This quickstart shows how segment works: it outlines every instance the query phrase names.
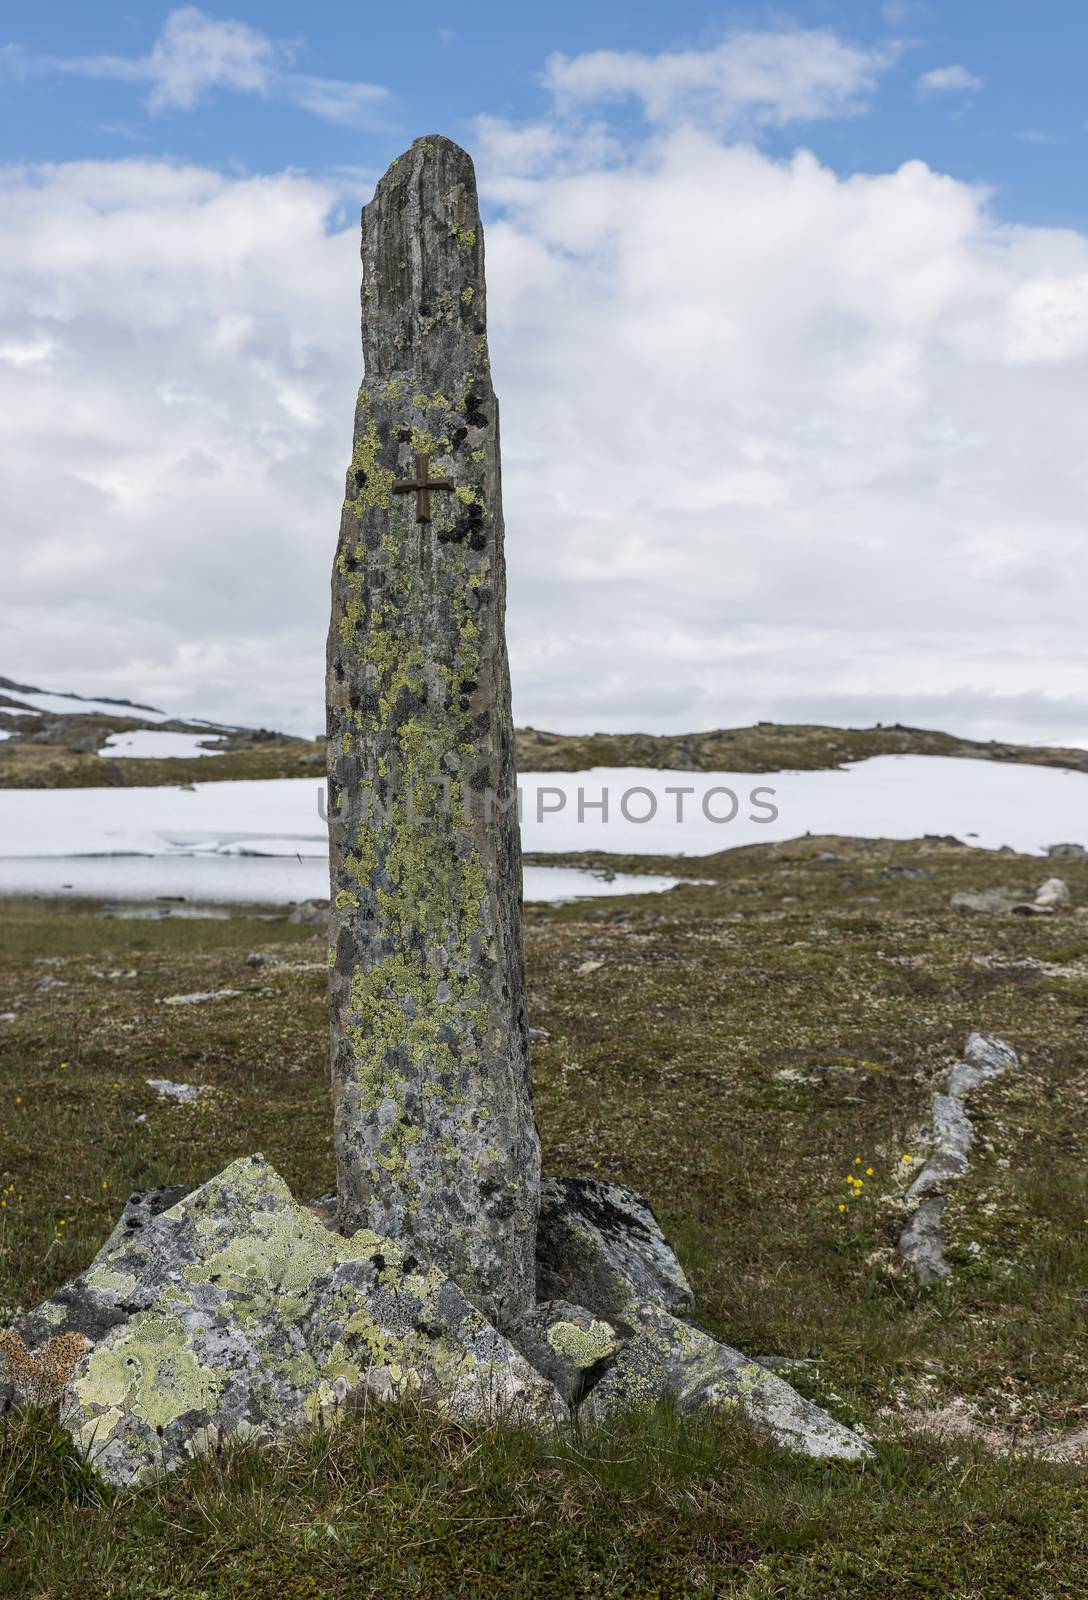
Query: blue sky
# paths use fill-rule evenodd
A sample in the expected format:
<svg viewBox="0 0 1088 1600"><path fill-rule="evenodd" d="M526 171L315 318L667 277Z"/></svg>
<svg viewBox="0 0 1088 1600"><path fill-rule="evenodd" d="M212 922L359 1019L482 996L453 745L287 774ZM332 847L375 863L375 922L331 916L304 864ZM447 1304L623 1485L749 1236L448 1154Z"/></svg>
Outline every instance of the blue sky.
<svg viewBox="0 0 1088 1600"><path fill-rule="evenodd" d="M540 728L686 730L756 721L907 722L985 737L1088 744L1088 691L1083 664L1088 412L1088 223L1084 181L1088 8L1047 0L798 4L789 9L601 4L356 7L253 4L111 7L8 0L0 46L0 674L49 688L133 697L181 713L313 732L321 723L328 584L360 373L358 208L391 158L421 133L449 133L474 154L486 227L489 339L502 412L510 643L515 716Z"/></svg>
<svg viewBox="0 0 1088 1600"><path fill-rule="evenodd" d="M863 116L795 123L761 133L764 148L779 155L802 141L839 173L884 171L916 158L967 182L993 185L996 213L1010 221L1079 226L1086 220L1084 68L1088 57L1088 8L1065 0L955 0L941 5L901 0L886 4L809 0L786 7L639 4L621 0L527 6L507 3L382 5L239 3L205 9L209 18L241 20L273 42L273 62L284 74L371 85L387 92L349 125L311 113L281 96L209 88L192 110L174 106L148 114L148 82L59 72L48 63L110 56L134 62L148 54L170 8L7 1L2 40L10 47L0 108L2 156L12 162L156 154L261 173L292 166L318 171L350 165L378 171L416 133L439 131L467 140L478 113L519 121L541 116L549 100L540 75L553 51L572 56L598 50L654 53L706 49L731 31L769 28L828 29L853 44L890 52ZM925 73L959 66L981 86L927 91L918 84ZM622 128L637 120L637 109L620 102L608 114Z"/></svg>

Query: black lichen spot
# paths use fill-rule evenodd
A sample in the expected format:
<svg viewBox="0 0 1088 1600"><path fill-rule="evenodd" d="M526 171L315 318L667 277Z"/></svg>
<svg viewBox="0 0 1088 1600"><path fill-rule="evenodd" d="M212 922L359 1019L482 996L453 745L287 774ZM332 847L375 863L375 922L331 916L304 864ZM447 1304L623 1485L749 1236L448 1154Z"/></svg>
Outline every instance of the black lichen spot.
<svg viewBox="0 0 1088 1600"><path fill-rule="evenodd" d="M472 390L465 398L464 412L466 423L472 427L487 427L489 420L482 409L483 399Z"/></svg>

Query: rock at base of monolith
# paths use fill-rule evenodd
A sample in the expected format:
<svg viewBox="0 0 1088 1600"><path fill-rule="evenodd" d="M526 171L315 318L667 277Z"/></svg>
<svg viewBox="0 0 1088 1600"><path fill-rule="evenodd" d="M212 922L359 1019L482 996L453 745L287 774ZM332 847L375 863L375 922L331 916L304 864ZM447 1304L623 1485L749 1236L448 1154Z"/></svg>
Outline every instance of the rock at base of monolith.
<svg viewBox="0 0 1088 1600"><path fill-rule="evenodd" d="M606 1321L597 1317L584 1306L577 1306L563 1300L543 1301L518 1322L506 1328L507 1337L536 1370L552 1382L569 1405L576 1406L616 1360L623 1346L625 1336Z"/></svg>
<svg viewBox="0 0 1088 1600"><path fill-rule="evenodd" d="M571 1416L599 1425L619 1413L665 1403L685 1412L736 1409L779 1445L808 1454L856 1459L868 1453L864 1442L761 1366L674 1316L692 1302L688 1281L644 1199L627 1188L594 1180L555 1179L545 1182L536 1268L543 1298L533 1309L496 1330L443 1271L366 1228L347 1238L336 1231L334 1195L300 1206L261 1156L237 1161L200 1189L162 1188L132 1195L110 1238L89 1267L15 1324L19 1362L29 1379L20 1398L38 1398L61 1353L70 1361L85 1347L63 1394L62 1412L79 1448L103 1478L128 1485L234 1440L279 1440L307 1426L338 1420L368 1395L385 1400L415 1395L436 1410L472 1423L504 1419L548 1429Z"/></svg>
<svg viewBox="0 0 1088 1600"><path fill-rule="evenodd" d="M577 1410L579 1420L600 1423L621 1412L643 1410L663 1402L685 1412L735 1409L780 1446L811 1456L856 1460L872 1453L860 1437L751 1359L680 1320L673 1312L691 1307L693 1296L688 1280L644 1198L624 1186L584 1179L550 1179L543 1182L538 1240L538 1291L542 1297L563 1295L567 1298L544 1300L533 1315L511 1329L511 1338L535 1366L547 1373Z"/></svg>
<svg viewBox="0 0 1088 1600"><path fill-rule="evenodd" d="M310 1425L333 1421L367 1394L386 1401L413 1395L457 1419L554 1425L568 1414L558 1394L471 1305L444 1272L364 1228L349 1238L330 1232L310 1209L295 1202L285 1184L261 1156L238 1160L217 1177L155 1215L145 1204L133 1227L117 1231L86 1272L16 1326L24 1342L69 1331L81 1332L93 1342L72 1373L61 1412L79 1450L100 1475L117 1486L136 1483L234 1439L277 1440Z"/></svg>
<svg viewBox="0 0 1088 1600"><path fill-rule="evenodd" d="M634 1329L622 1346L615 1361L585 1397L578 1415L599 1423L623 1412L643 1410L664 1400L681 1412L739 1410L750 1422L780 1445L807 1456L856 1460L872 1454L870 1447L855 1433L831 1417L826 1411L799 1395L790 1385L746 1356L652 1304L642 1304L629 1314Z"/></svg>
<svg viewBox="0 0 1088 1600"><path fill-rule="evenodd" d="M537 1291L539 1300L563 1299L577 1301L603 1317L621 1317L632 1301L647 1301L674 1312L691 1308L694 1297L686 1276L646 1200L630 1189L614 1183L582 1178L549 1178L542 1183L537 1249Z"/></svg>
<svg viewBox="0 0 1088 1600"><path fill-rule="evenodd" d="M331 908L330 984L335 1147L340 1229L373 1228L438 1262L490 1318L513 1319L531 1308L540 1151L532 1111L522 938L522 880L509 674L504 630L505 578L498 411L488 356L483 241L472 161L463 149L438 136L419 139L385 173L362 217L364 377L356 409L354 446L333 574L327 686Z"/></svg>

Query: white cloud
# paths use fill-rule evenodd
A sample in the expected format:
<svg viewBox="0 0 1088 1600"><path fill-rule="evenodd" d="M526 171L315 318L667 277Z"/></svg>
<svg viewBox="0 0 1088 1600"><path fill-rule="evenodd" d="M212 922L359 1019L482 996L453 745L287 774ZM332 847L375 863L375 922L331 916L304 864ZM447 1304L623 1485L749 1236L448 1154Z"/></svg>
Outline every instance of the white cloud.
<svg viewBox="0 0 1088 1600"><path fill-rule="evenodd" d="M920 75L917 81L919 89L924 93L963 92L981 89L984 81L960 64L954 64L944 67L932 69Z"/></svg>
<svg viewBox="0 0 1088 1600"><path fill-rule="evenodd" d="M633 97L639 101L648 120L657 124L699 120L724 128L747 124L775 126L853 114L865 109L866 99L895 53L890 49L868 49L849 45L828 29L734 33L712 50L647 54L603 49L572 57L554 54L547 63L544 80L562 111Z"/></svg>
<svg viewBox="0 0 1088 1600"><path fill-rule="evenodd" d="M688 728L774 717L937 723L977 734L1088 741L1083 665L1083 440L1088 430L1088 240L1078 232L997 225L982 192L913 162L892 173L842 179L804 152L782 162L699 129L672 129L628 150L494 123L485 154L491 346L502 407L512 670L517 716L538 726ZM357 226L329 231L345 199L332 185L290 176L242 180L160 162L84 163L0 174L0 478L4 485L0 673L53 687L129 695L177 710L314 731L320 725L327 595L359 368Z"/></svg>
<svg viewBox="0 0 1088 1600"><path fill-rule="evenodd" d="M225 90L281 99L334 123L356 127L374 127L390 92L381 86L311 76L289 71L291 50L242 21L212 19L192 5L171 11L149 53L144 56L28 57L15 46L4 47L11 55L0 55L0 67L6 66L8 76L24 76L29 71L60 73L150 84L147 106L152 113L174 110L192 111L213 90Z"/></svg>

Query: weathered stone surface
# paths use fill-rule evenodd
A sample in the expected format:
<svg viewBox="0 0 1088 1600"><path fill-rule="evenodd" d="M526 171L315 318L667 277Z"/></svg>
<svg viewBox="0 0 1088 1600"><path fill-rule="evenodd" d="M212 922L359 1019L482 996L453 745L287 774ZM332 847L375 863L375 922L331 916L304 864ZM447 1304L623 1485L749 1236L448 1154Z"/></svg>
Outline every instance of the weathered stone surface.
<svg viewBox="0 0 1088 1600"><path fill-rule="evenodd" d="M928 1188L920 1192L926 1196L919 1200L909 1222L900 1235L898 1245L901 1253L910 1263L920 1284L931 1284L951 1276L952 1269L944 1254L946 1240L942 1220L946 1199L938 1193L932 1193ZM932 1188L939 1187L936 1181Z"/></svg>
<svg viewBox="0 0 1088 1600"><path fill-rule="evenodd" d="M156 1214L151 1203L137 1206L129 1228L122 1223L88 1271L25 1322L27 1332L84 1331L94 1344L75 1370L62 1414L78 1445L102 1476L117 1484L133 1483L234 1438L276 1439L317 1420L333 1418L365 1390L383 1400L416 1394L464 1419L489 1420L504 1416L551 1425L567 1413L557 1393L471 1305L447 1275L366 1229L342 1238L294 1200L284 1183L259 1155L235 1162L216 1178Z"/></svg>
<svg viewBox="0 0 1088 1600"><path fill-rule="evenodd" d="M1048 846L1045 852L1047 856L1053 859L1081 859L1088 855L1088 851L1082 843L1064 842Z"/></svg>
<svg viewBox="0 0 1088 1600"><path fill-rule="evenodd" d="M1037 892L1034 903L1038 907L1052 907L1067 906L1071 901L1071 894L1067 883L1059 878L1053 877L1044 881Z"/></svg>
<svg viewBox="0 0 1088 1600"><path fill-rule="evenodd" d="M513 1319L531 1307L540 1155L532 1112L522 950L520 845L515 805L514 748L504 627L505 587L497 406L489 368L482 232L471 160L457 145L438 137L420 139L388 169L363 215L363 335L365 366L333 580L327 680L331 891L332 1067L340 1221L345 1233L364 1225L416 1246L443 1266L490 1316ZM418 452L429 455L429 477L449 479L455 487L429 491L431 521L418 521L416 493L396 493L394 482L416 478Z"/></svg>
<svg viewBox="0 0 1088 1600"><path fill-rule="evenodd" d="M575 1406L614 1361L622 1346L622 1335L608 1322L598 1318L586 1308L560 1300L543 1302L518 1322L505 1330L508 1338L534 1368L553 1383L567 1403Z"/></svg>
<svg viewBox="0 0 1088 1600"><path fill-rule="evenodd" d="M855 1432L834 1420L827 1412L801 1396L777 1375L651 1303L634 1309L635 1328L609 1368L586 1396L578 1415L600 1422L619 1412L668 1401L682 1411L739 1407L745 1416L785 1447L810 1456L855 1460L871 1454L870 1448Z"/></svg>
<svg viewBox="0 0 1088 1600"><path fill-rule="evenodd" d="M949 904L952 909L989 914L1004 914L1010 912L1021 898L1020 892L1006 887L996 887L977 891L962 891L952 895Z"/></svg>
<svg viewBox="0 0 1088 1600"><path fill-rule="evenodd" d="M693 1305L692 1290L683 1269L663 1235L646 1200L626 1187L587 1178L546 1179L542 1186L537 1248L537 1290L540 1300L568 1300L584 1306L603 1319L623 1318L633 1304L644 1301L677 1312Z"/></svg>
<svg viewBox="0 0 1088 1600"><path fill-rule="evenodd" d="M932 1103L932 1150L928 1160L904 1195L910 1218L898 1237L898 1248L904 1259L910 1263L920 1283L932 1283L951 1276L951 1268L944 1255L946 1240L943 1225L946 1185L969 1171L973 1129L964 1104L965 1097L985 1081L1020 1066L1014 1049L999 1038L974 1032L968 1037L963 1060L955 1064L948 1074L944 1093L935 1094Z"/></svg>

